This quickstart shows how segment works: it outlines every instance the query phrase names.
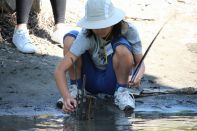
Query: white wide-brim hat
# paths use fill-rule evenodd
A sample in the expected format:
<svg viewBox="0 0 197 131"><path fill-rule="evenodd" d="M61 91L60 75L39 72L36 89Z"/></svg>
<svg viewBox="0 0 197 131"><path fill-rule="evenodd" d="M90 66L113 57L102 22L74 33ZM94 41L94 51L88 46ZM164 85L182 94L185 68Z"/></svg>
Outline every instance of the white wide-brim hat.
<svg viewBox="0 0 197 131"><path fill-rule="evenodd" d="M108 27L112 26L116 24L125 18L125 14L121 9L114 7L111 1L112 0L89 0L86 2L85 11L85 16L76 24L80 27L88 29L99 29Z"/></svg>

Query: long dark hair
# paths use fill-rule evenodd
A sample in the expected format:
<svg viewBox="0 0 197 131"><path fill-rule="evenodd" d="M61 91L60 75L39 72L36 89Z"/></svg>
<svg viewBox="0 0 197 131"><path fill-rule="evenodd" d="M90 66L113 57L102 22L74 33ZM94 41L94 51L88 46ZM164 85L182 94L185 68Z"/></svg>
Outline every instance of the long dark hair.
<svg viewBox="0 0 197 131"><path fill-rule="evenodd" d="M113 24L112 31L112 37L115 39L117 39L122 36L121 30L122 28L122 24L125 22L123 20L118 23L114 25ZM94 36L95 38L95 35L91 29L86 29L86 33L85 31L86 37L89 37L87 38Z"/></svg>

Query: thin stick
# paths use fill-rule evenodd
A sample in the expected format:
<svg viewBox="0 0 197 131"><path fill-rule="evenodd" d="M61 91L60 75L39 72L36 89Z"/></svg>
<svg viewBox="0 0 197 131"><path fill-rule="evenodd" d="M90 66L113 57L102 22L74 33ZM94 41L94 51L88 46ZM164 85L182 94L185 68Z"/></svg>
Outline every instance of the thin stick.
<svg viewBox="0 0 197 131"><path fill-rule="evenodd" d="M144 60L152 45L156 39L158 35L159 35L161 31L169 20L169 18L163 25L158 32L154 38L151 42L146 51L139 63L136 68L132 76L131 81L134 81L137 75Z"/></svg>

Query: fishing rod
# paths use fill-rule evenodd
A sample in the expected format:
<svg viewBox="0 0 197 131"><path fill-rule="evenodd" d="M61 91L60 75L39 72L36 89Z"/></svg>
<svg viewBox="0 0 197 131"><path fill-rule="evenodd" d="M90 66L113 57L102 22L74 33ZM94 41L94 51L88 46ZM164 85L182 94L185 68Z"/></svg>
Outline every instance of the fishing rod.
<svg viewBox="0 0 197 131"><path fill-rule="evenodd" d="M160 33L166 24L169 20L170 19L168 19L159 30L154 38L151 42L144 54L142 58L134 71L133 75L132 76L131 81L134 81L137 75L144 60L150 49L157 37Z"/></svg>

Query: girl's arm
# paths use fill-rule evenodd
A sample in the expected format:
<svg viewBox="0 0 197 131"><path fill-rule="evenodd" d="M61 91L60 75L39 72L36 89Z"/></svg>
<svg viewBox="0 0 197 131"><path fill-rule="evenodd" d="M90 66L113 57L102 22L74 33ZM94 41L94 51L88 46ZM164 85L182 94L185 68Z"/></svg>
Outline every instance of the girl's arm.
<svg viewBox="0 0 197 131"><path fill-rule="evenodd" d="M74 63L77 59L78 58L69 51L65 54L65 56L60 62L56 68L54 74L57 86L59 90L62 97L63 97L64 101L65 105L64 103L65 108L69 111L73 111L76 106L76 100L73 99L70 95L67 84L67 81L65 77L65 74L68 70Z"/></svg>

